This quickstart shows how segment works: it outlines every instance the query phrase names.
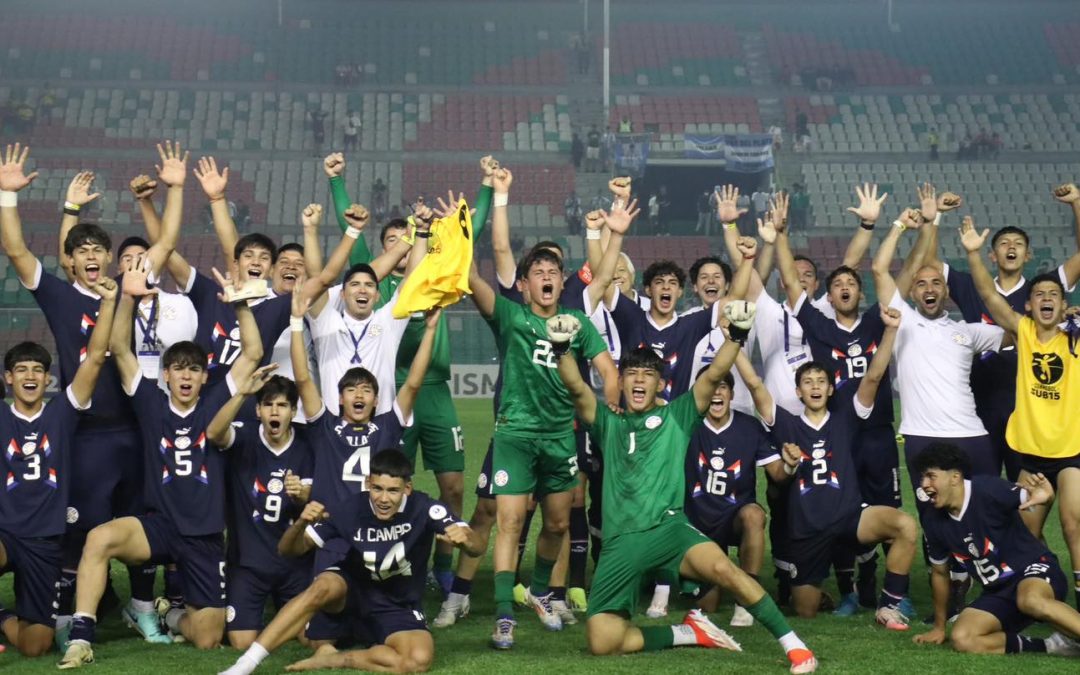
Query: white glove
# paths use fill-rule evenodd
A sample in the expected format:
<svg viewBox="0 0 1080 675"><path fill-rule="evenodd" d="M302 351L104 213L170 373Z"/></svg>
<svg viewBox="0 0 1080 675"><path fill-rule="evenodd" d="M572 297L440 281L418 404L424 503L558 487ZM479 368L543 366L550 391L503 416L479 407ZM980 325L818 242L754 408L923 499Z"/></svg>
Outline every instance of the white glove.
<svg viewBox="0 0 1080 675"><path fill-rule="evenodd" d="M573 338L581 328L581 323L575 316L568 314L559 314L546 320L546 327L548 338L552 345L552 351L556 356L560 356L568 351Z"/></svg>
<svg viewBox="0 0 1080 675"><path fill-rule="evenodd" d="M755 304L745 300L736 300L727 302L722 313L729 323L728 332L732 340L745 344L752 326L756 310Z"/></svg>

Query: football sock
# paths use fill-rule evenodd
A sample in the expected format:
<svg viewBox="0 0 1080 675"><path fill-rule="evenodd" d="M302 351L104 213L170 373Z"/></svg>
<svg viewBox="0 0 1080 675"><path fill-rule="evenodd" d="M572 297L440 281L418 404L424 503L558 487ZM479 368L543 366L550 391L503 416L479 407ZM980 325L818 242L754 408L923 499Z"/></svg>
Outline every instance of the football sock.
<svg viewBox="0 0 1080 675"><path fill-rule="evenodd" d="M566 587L557 587L553 586L549 588L551 595L551 600L556 601L565 601L566 597Z"/></svg>
<svg viewBox="0 0 1080 675"><path fill-rule="evenodd" d="M860 599L865 598L872 600L876 594L876 579L878 555L876 549L872 549L868 553L861 555L856 558L857 568L857 587L860 595Z"/></svg>
<svg viewBox="0 0 1080 675"><path fill-rule="evenodd" d="M175 634L180 634L180 619L185 613L186 609L176 608L170 608L165 615L165 622L169 630Z"/></svg>
<svg viewBox="0 0 1080 675"><path fill-rule="evenodd" d="M549 586L552 570L556 562L554 559L546 559L537 554L530 587L530 591L532 595L537 597L545 595L549 592Z"/></svg>
<svg viewBox="0 0 1080 675"><path fill-rule="evenodd" d="M133 597L130 602L131 609L140 614L151 613L155 612L155 606L153 600L140 600Z"/></svg>
<svg viewBox="0 0 1080 675"><path fill-rule="evenodd" d="M527 543L528 538L531 527L531 522L536 511L534 509L526 512L519 538L514 580L515 585L521 583L520 575L521 563Z"/></svg>
<svg viewBox="0 0 1080 675"><path fill-rule="evenodd" d="M892 572L886 571L882 590L879 600L879 607L894 607L908 594L909 584L909 576L906 574L897 574Z"/></svg>
<svg viewBox="0 0 1080 675"><path fill-rule="evenodd" d="M165 590L165 594L170 603L170 607L180 608L184 607L183 590L180 572L174 565L167 565L164 570Z"/></svg>
<svg viewBox="0 0 1080 675"><path fill-rule="evenodd" d="M255 641L238 660L233 668L245 673L251 673L269 656L269 652L261 645Z"/></svg>
<svg viewBox="0 0 1080 675"><path fill-rule="evenodd" d="M584 587L586 575L586 570L588 555L588 543L589 535L586 508L582 507L572 507L569 522L570 547L569 562L569 587Z"/></svg>
<svg viewBox="0 0 1080 675"><path fill-rule="evenodd" d="M835 574L837 582L838 591L841 596L846 596L854 592L855 588L854 583L854 569L836 569Z"/></svg>
<svg viewBox="0 0 1080 675"><path fill-rule="evenodd" d="M1046 647L1045 640L1040 638L1035 638L1013 633L1006 633L1006 641L1005 650L1007 654L1030 652L1038 653L1041 652L1046 653Z"/></svg>
<svg viewBox="0 0 1080 675"><path fill-rule="evenodd" d="M796 648L806 648L794 633L779 608L769 595L765 593L759 601L745 608L756 621L770 632L772 636L780 641L786 652Z"/></svg>
<svg viewBox="0 0 1080 675"><path fill-rule="evenodd" d="M453 557L453 553L444 553L436 551L433 558L433 571L437 573L450 571L452 569Z"/></svg>
<svg viewBox="0 0 1080 675"><path fill-rule="evenodd" d="M676 632L673 626L646 626L640 628L643 639L643 646L642 651L648 652L671 648L675 645ZM696 644L695 640L687 644ZM692 629L690 629L691 636L693 636Z"/></svg>
<svg viewBox="0 0 1080 675"><path fill-rule="evenodd" d="M69 640L80 640L89 643L93 643L95 639L96 625L96 616L84 613L76 612L73 617L69 636Z"/></svg>
<svg viewBox="0 0 1080 675"><path fill-rule="evenodd" d="M514 573L507 571L494 573L494 597L496 605L496 617L500 619L505 618L514 619L513 599Z"/></svg>
<svg viewBox="0 0 1080 675"><path fill-rule="evenodd" d="M71 615L74 609L75 585L78 570L66 568L62 569L59 581L58 600L59 609L57 615Z"/></svg>
<svg viewBox="0 0 1080 675"><path fill-rule="evenodd" d="M462 595L468 595L471 593L472 581L471 579L465 579L459 576L455 576L451 588L451 593L454 593Z"/></svg>
<svg viewBox="0 0 1080 675"><path fill-rule="evenodd" d="M127 566L130 582L131 600L137 600L146 601L153 603L155 597L154 590L157 569L156 565Z"/></svg>

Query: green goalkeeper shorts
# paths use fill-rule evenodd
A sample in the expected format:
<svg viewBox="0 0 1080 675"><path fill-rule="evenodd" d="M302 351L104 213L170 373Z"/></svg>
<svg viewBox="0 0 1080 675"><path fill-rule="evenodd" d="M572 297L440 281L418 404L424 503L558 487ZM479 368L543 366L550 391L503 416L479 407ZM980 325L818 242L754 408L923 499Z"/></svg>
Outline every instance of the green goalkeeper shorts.
<svg viewBox="0 0 1080 675"><path fill-rule="evenodd" d="M421 450L425 469L436 473L463 472L465 467L464 446L461 428L448 384L444 382L421 385L414 406L414 423L404 431L401 450L416 466L417 445Z"/></svg>
<svg viewBox="0 0 1080 675"><path fill-rule="evenodd" d="M698 544L711 542L708 538L693 526L682 512L671 512L661 523L649 530L620 534L604 540L588 600L588 615L611 613L629 617L635 613L644 576L656 570L661 578L678 580L681 563L687 551Z"/></svg>
<svg viewBox="0 0 1080 675"><path fill-rule="evenodd" d="M497 430L494 435L492 474L493 494L498 495L535 495L540 497L573 489L577 484L579 473L575 438L573 432L554 438L528 438L502 433Z"/></svg>

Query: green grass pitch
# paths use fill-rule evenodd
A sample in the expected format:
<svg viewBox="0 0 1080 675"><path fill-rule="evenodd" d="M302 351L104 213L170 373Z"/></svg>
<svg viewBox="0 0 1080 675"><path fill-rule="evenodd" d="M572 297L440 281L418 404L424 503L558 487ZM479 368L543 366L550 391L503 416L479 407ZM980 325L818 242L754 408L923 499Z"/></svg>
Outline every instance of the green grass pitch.
<svg viewBox="0 0 1080 675"><path fill-rule="evenodd" d="M742 674L786 672L787 662L776 642L760 627L729 629L743 645L743 653L695 649L682 649L623 657L595 658L588 655L582 622L555 635L544 630L529 612L520 611L514 651L499 654L488 647L493 611L490 558L482 566L472 594L472 614L453 628L435 632L436 655L433 670L449 673L587 673L661 672L665 673L738 672ZM945 647L914 646L910 637L924 628L917 623L908 634L890 633L875 626L871 613L865 612L845 620L826 615L811 621L791 619L792 626L816 653L820 663L819 672L873 674L920 672L1002 674L1019 671L1043 673L1080 673L1078 660L1044 656L991 657L955 654ZM95 652L97 661L87 672L112 675L158 673L215 673L230 665L239 654L228 648L201 653L188 645L159 646L144 643L113 614L103 619ZM490 401L461 399L457 404L466 439L467 461L465 518L470 515L475 498L472 490L492 428ZM24 659L10 649L0 657L0 672L30 674L55 672L56 654L34 660ZM272 655L257 672L281 672L287 664L304 657L308 651L293 642ZM930 601L921 556L912 574L912 594L921 614L930 610ZM1045 528L1053 551L1066 554L1055 514ZM0 579L0 597L6 606L12 606L11 575ZM415 481L418 489L435 490L432 474L420 473ZM113 575L120 594L126 597L126 574L116 565ZM730 599L713 618L722 627L730 618ZM767 556L763 580L768 591L772 592L771 561ZM433 594L425 601L429 618L436 613L440 602ZM674 600L669 618L680 621L683 609ZM905 481L905 503L910 506L913 498ZM531 550L524 563L526 576L532 563ZM665 623L645 619L643 614L634 619L640 623ZM1047 635L1046 628L1035 627L1032 634Z"/></svg>

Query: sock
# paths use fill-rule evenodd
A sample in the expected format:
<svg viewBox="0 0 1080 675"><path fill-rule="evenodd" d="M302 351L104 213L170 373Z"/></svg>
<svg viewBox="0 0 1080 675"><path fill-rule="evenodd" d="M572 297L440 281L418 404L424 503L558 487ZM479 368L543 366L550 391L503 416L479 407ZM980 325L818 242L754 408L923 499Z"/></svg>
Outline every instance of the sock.
<svg viewBox="0 0 1080 675"><path fill-rule="evenodd" d="M170 606L174 608L182 608L185 606L180 571L173 566L166 566L164 573L165 587L165 594L170 603Z"/></svg>
<svg viewBox="0 0 1080 675"><path fill-rule="evenodd" d="M879 607L894 607L907 595L909 586L909 576L906 574L897 574L892 572L886 571L882 591L879 598Z"/></svg>
<svg viewBox="0 0 1080 675"><path fill-rule="evenodd" d="M1006 633L1006 641L1005 650L1007 654L1013 654L1027 652L1032 652L1036 653L1041 652L1046 653L1045 639L1035 638L1013 633Z"/></svg>
<svg viewBox="0 0 1080 675"><path fill-rule="evenodd" d="M179 625L180 619L184 614L186 610L178 608L170 608L166 614L165 619L166 624L170 631L174 633L180 633L180 629Z"/></svg>
<svg viewBox="0 0 1080 675"><path fill-rule="evenodd" d="M670 585L664 584L656 584L654 588L653 598L651 604L667 606L669 601L670 589Z"/></svg>
<svg viewBox="0 0 1080 675"><path fill-rule="evenodd" d="M799 649L806 650L807 648L804 642L796 635L794 631L791 631L779 637L778 640L786 653Z"/></svg>
<svg viewBox="0 0 1080 675"><path fill-rule="evenodd" d="M514 584L516 585L521 583L520 575L521 563L527 543L529 532L531 528L531 522L535 514L535 510L531 510L526 512L518 544L517 556L515 569Z"/></svg>
<svg viewBox="0 0 1080 675"><path fill-rule="evenodd" d="M854 583L854 569L836 569L835 572L839 594L842 596L846 596L854 592L855 588Z"/></svg>
<svg viewBox="0 0 1080 675"><path fill-rule="evenodd" d="M128 566L131 596L132 600L148 601L152 604L155 598L154 589L156 579L157 565L139 565L137 566Z"/></svg>
<svg viewBox="0 0 1080 675"><path fill-rule="evenodd" d="M58 598L59 609L57 614L70 616L74 610L75 584L78 570L74 569L63 568L61 572L59 583Z"/></svg>
<svg viewBox="0 0 1080 675"><path fill-rule="evenodd" d="M261 645L257 642L254 642L237 661L230 672L242 673L249 675L269 656L269 652Z"/></svg>
<svg viewBox="0 0 1080 675"><path fill-rule="evenodd" d="M640 628L643 638L643 647L642 651L648 652L671 648L675 645L675 634L674 627L666 626L645 626Z"/></svg>
<svg viewBox="0 0 1080 675"><path fill-rule="evenodd" d="M73 615L71 633L70 631L69 640L80 640L89 643L93 643L95 639L96 625L96 616L84 613L77 612Z"/></svg>
<svg viewBox="0 0 1080 675"><path fill-rule="evenodd" d="M155 612L155 606L153 601L135 599L134 596L130 602L131 609L140 614L151 613Z"/></svg>
<svg viewBox="0 0 1080 675"><path fill-rule="evenodd" d="M472 581L471 579L465 579L459 576L455 576L451 588L451 593L467 596L471 593Z"/></svg>
<svg viewBox="0 0 1080 675"><path fill-rule="evenodd" d="M572 507L569 522L570 547L569 560L569 587L584 587L585 583L588 554L588 524L585 506L580 507Z"/></svg>
<svg viewBox="0 0 1080 675"><path fill-rule="evenodd" d="M774 573L774 576L777 582L777 603L781 605L786 605L790 604L791 590L791 578L789 568L790 563L780 563L784 566L777 566Z"/></svg>
<svg viewBox="0 0 1080 675"><path fill-rule="evenodd" d="M505 618L514 619L513 599L514 573L507 571L503 571L494 573L494 597L496 605L496 617L501 619Z"/></svg>
<svg viewBox="0 0 1080 675"><path fill-rule="evenodd" d="M758 623L763 626L776 638L780 640L786 651L790 651L791 648L805 648L795 635L790 626L774 601L766 593L759 601L745 608ZM794 647L788 647L783 640L790 634L797 643Z"/></svg>
<svg viewBox="0 0 1080 675"><path fill-rule="evenodd" d="M554 601L565 601L566 597L566 587L557 587L553 586L548 588L551 594L551 599Z"/></svg>
<svg viewBox="0 0 1080 675"><path fill-rule="evenodd" d="M554 559L546 559L537 554L530 589L531 594L537 597L545 595L549 592L549 584L552 570L556 562Z"/></svg>
<svg viewBox="0 0 1080 675"><path fill-rule="evenodd" d="M440 572L448 572L452 569L453 557L453 553L444 553L436 551L433 560L433 571L437 574Z"/></svg>

